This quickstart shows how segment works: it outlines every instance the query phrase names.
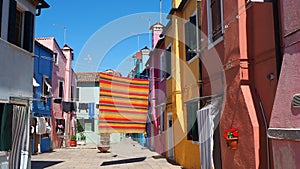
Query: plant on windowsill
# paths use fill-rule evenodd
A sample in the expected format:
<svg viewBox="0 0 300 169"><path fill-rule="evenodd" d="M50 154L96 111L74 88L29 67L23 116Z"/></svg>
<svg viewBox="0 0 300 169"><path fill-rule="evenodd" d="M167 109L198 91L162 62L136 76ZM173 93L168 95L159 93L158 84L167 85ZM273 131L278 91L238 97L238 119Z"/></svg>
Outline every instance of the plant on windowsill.
<svg viewBox="0 0 300 169"><path fill-rule="evenodd" d="M75 147L77 146L76 135L71 135L71 139L70 146Z"/></svg>
<svg viewBox="0 0 300 169"><path fill-rule="evenodd" d="M236 128L233 128L229 129L225 129L224 132L225 132L224 134L224 138L225 138L227 142L227 146L232 149L237 149L238 139L239 134Z"/></svg>

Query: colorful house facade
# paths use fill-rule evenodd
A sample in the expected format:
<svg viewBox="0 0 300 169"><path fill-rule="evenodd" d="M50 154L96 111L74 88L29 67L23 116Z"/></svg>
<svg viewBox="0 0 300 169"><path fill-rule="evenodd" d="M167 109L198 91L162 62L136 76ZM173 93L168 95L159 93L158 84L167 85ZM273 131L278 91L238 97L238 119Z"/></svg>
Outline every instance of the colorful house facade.
<svg viewBox="0 0 300 169"><path fill-rule="evenodd" d="M209 0L200 2L200 23L203 34L201 41L200 52L203 64L201 73L202 103L208 104L207 96L213 102L217 100L214 94L220 94L222 104L219 103L218 114L213 120L215 127L211 133L213 138L210 143L213 144L213 148L207 147L211 145L200 144L201 166L207 167L224 168L269 168L271 163L268 139L266 130L270 120L277 84L276 51L275 51L273 10L272 3L256 3L249 1L238 1L234 3L230 3L221 0L217 1L211 1ZM227 141L223 136L226 130L232 128L236 128L239 134L238 139L238 149L232 149L228 146ZM203 130L205 126L199 126L199 130ZM207 117L213 117L209 113ZM221 106L223 110L219 111ZM198 138L201 139L201 133ZM232 14L235 18L231 18Z"/></svg>
<svg viewBox="0 0 300 169"><path fill-rule="evenodd" d="M299 29L300 23L300 15L298 11L300 6L298 1L290 0L292 1L278 1L278 3L273 3L275 11L278 14L273 16L277 21L276 23L278 27L277 31L278 35L276 40L278 45L277 49L278 55L278 72L281 75L274 78L279 78L278 82L275 99L272 110L272 113L270 119L270 124L268 130L268 134L271 143L270 150L272 153L272 160L273 164L272 168L276 169L283 168L291 168L295 169L300 167L300 163L296 156L300 153L299 146L300 148L299 136L299 126L300 122L299 115L300 110L299 107L299 97L300 89L299 80L300 78L299 73L300 59L299 61L300 49L300 43L299 45L300 33Z"/></svg>
<svg viewBox="0 0 300 169"><path fill-rule="evenodd" d="M152 120L152 123L149 123L150 127L150 132L148 133L149 143L148 147L154 147L154 151L155 151L165 156L165 132L164 125L165 127L164 116L166 89L165 80L166 79L162 78L164 73L165 73L162 69L163 62L164 56L164 38L159 38L163 30L164 26L159 23L155 23L157 24L152 25L150 29L152 30L152 50L150 54L150 57L148 61L149 67L148 65L150 83L149 96L149 101L150 105L149 110L149 116Z"/></svg>
<svg viewBox="0 0 300 169"><path fill-rule="evenodd" d="M51 110L52 84L52 64L53 52L49 49L41 44L35 40L35 45L34 52L35 56L34 61L34 87L33 96L34 100L32 102L32 113L31 126L33 131L31 131L32 149L32 153L37 153L40 149L40 152L46 152L50 151L50 129ZM49 129L47 131L46 125Z"/></svg>
<svg viewBox="0 0 300 169"><path fill-rule="evenodd" d="M76 106L75 102L76 94L76 75L71 67L73 58L72 48L66 45L61 49L53 36L49 38L37 38L36 40L54 52L53 56L52 79L52 93L51 116L51 128L52 148L57 148L65 146L70 146L70 136L76 133Z"/></svg>
<svg viewBox="0 0 300 169"><path fill-rule="evenodd" d="M28 123L30 119L30 105L32 97L33 85L33 67L34 36L35 24L34 26L35 17L41 15L41 8L47 8L50 6L43 0L30 1L22 0L4 0L6 1L0 0L0 55L1 59L0 68L0 114L1 118L0 141L0 168L30 168L30 157L29 142L26 141L30 136ZM20 19L16 19L18 15ZM11 131L15 128L14 132Z"/></svg>
<svg viewBox="0 0 300 169"><path fill-rule="evenodd" d="M166 136L166 156L173 159L185 168L266 168L271 167L272 163L270 144L267 134L267 130L270 120L277 86L278 68L281 59L277 57L275 38L276 40L276 20L273 11L274 4L266 2L261 3L249 1L238 1L231 3L220 0L214 1L174 0L169 17L170 21L162 33L164 39L166 66L162 69L166 70L166 103L164 117ZM237 149L231 150L223 136L225 129L236 128L239 133Z"/></svg>

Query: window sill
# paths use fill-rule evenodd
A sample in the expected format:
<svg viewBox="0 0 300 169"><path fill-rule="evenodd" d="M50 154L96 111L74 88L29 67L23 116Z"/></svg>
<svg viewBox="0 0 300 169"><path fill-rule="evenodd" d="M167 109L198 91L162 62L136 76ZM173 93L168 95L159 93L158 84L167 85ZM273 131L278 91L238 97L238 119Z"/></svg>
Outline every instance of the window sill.
<svg viewBox="0 0 300 169"><path fill-rule="evenodd" d="M221 37L214 41L215 42L210 42L208 46L208 50L212 48L218 44L225 39L224 38L222 35Z"/></svg>
<svg viewBox="0 0 300 169"><path fill-rule="evenodd" d="M193 144L199 145L199 142L197 141L192 141L192 145Z"/></svg>
<svg viewBox="0 0 300 169"><path fill-rule="evenodd" d="M190 64L196 60L196 58L199 58L199 54L196 55L188 61L186 62L189 64Z"/></svg>

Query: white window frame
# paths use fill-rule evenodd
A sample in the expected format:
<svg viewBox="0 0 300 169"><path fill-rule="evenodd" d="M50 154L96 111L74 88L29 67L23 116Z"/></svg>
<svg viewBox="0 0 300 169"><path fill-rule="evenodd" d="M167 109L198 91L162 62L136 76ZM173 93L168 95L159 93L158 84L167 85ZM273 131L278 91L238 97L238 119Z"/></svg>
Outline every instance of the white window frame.
<svg viewBox="0 0 300 169"><path fill-rule="evenodd" d="M52 88L51 84L48 83L46 79L50 80L48 81L51 82L49 77L44 75L43 77L42 86L42 94L44 97L48 97L51 96L52 92ZM49 86L46 88L49 88L49 94L48 95L44 95L45 93L44 88L45 90L44 85L45 85Z"/></svg>
<svg viewBox="0 0 300 169"><path fill-rule="evenodd" d="M64 86L64 81L60 80L58 80L58 98L64 98L64 89L65 91ZM60 97L60 82L62 82L62 86L63 88L62 93L62 97Z"/></svg>
<svg viewBox="0 0 300 169"><path fill-rule="evenodd" d="M59 61L59 57L57 52L55 52L53 53L54 59L55 66L56 65L58 65Z"/></svg>
<svg viewBox="0 0 300 169"><path fill-rule="evenodd" d="M207 17L208 27L208 49L211 49L212 48L223 40L225 38L222 36L217 39L218 40L213 41L212 38L212 12L210 7L211 5L211 0L208 0L207 3L207 15L208 19ZM220 0L221 10L221 25L222 33L224 33L224 26L223 5L223 0Z"/></svg>
<svg viewBox="0 0 300 169"><path fill-rule="evenodd" d="M199 31L197 30L198 28L197 26L199 25L198 21L198 17L196 11L197 13L196 9L192 14L188 19L189 20L186 20L185 24L188 22L190 22L190 19L189 18L193 16L196 16L196 26L195 24L196 30L196 43L197 41L196 45L197 45L196 49L199 50L198 47L199 41L198 43ZM186 62L189 64L190 64L194 61L199 57L199 53L197 52L195 56L193 57L188 61Z"/></svg>
<svg viewBox="0 0 300 169"><path fill-rule="evenodd" d="M20 7L20 5L17 1L17 4L16 13L17 11L20 12L21 16L21 28L20 32L21 30L20 35L20 46L18 47L22 48L23 48L24 43L23 45L24 33L25 16L24 12L25 12L24 8ZM16 46L18 46L17 43Z"/></svg>

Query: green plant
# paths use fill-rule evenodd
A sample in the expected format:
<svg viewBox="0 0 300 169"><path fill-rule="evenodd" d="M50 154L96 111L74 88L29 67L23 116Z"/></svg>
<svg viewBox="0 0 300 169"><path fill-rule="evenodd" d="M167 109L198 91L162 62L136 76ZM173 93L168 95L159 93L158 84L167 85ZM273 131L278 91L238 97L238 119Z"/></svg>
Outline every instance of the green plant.
<svg viewBox="0 0 300 169"><path fill-rule="evenodd" d="M230 138L235 138L239 136L239 134L236 128L232 128L230 129L226 129L224 130L225 134L224 132L224 137L225 139Z"/></svg>
<svg viewBox="0 0 300 169"><path fill-rule="evenodd" d="M76 131L77 133L81 133L85 131L79 120L77 119Z"/></svg>
<svg viewBox="0 0 300 169"><path fill-rule="evenodd" d="M80 133L80 140L86 140L86 136L82 133Z"/></svg>
<svg viewBox="0 0 300 169"><path fill-rule="evenodd" d="M76 135L71 135L71 140L76 140Z"/></svg>

